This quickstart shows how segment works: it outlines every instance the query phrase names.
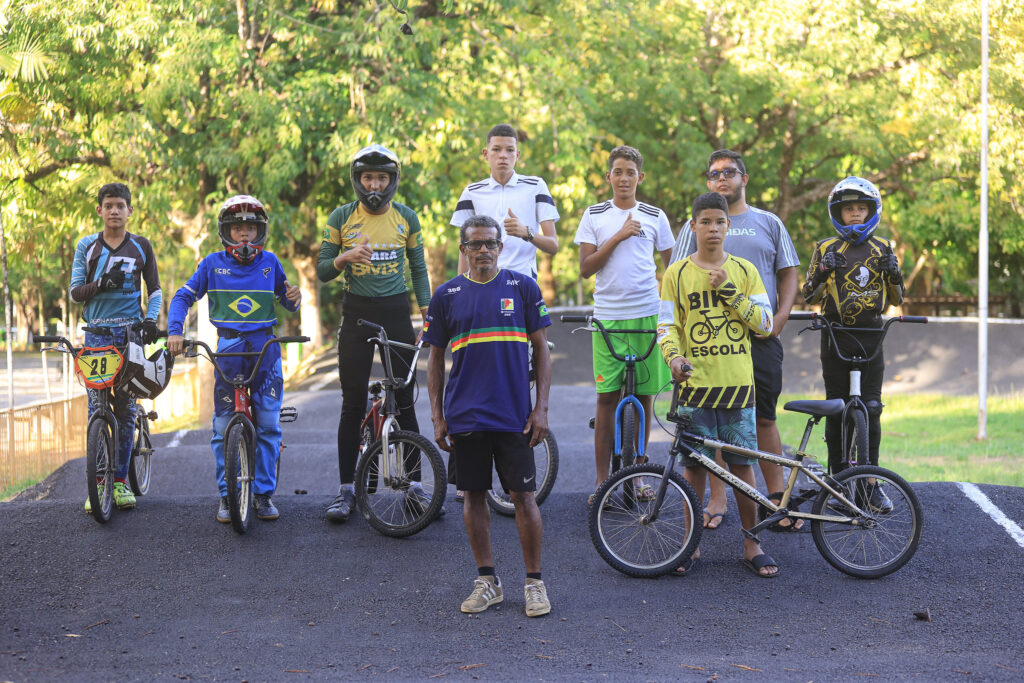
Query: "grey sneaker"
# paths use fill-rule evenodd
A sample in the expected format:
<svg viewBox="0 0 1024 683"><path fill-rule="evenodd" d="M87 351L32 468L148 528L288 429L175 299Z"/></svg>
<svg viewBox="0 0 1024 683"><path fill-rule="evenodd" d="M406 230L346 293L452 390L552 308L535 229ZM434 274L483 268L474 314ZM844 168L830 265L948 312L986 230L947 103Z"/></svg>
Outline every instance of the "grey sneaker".
<svg viewBox="0 0 1024 683"><path fill-rule="evenodd" d="M257 518L261 520L275 520L279 518L279 511L274 505L269 494L254 494L254 505Z"/></svg>
<svg viewBox="0 0 1024 683"><path fill-rule="evenodd" d="M524 587L525 603L525 609L527 617L535 617L548 614L551 610L551 605L546 592L546 588L542 580L530 578L528 578Z"/></svg>
<svg viewBox="0 0 1024 683"><path fill-rule="evenodd" d="M231 521L229 508L226 496L222 496L220 500L219 506L216 517L216 521L220 523L228 523Z"/></svg>
<svg viewBox="0 0 1024 683"><path fill-rule="evenodd" d="M471 594L461 605L461 611L465 613L478 613L484 611L490 606L503 601L503 593L500 579L495 576L480 576L474 582L474 588Z"/></svg>
<svg viewBox="0 0 1024 683"><path fill-rule="evenodd" d="M341 487L338 494L326 511L326 518L330 521L336 523L346 522L355 506L355 497L354 492L343 487Z"/></svg>
<svg viewBox="0 0 1024 683"><path fill-rule="evenodd" d="M872 511L882 514L891 514L893 510L893 505L891 501L882 489L882 485L877 483L871 486L871 491L868 500L868 505Z"/></svg>

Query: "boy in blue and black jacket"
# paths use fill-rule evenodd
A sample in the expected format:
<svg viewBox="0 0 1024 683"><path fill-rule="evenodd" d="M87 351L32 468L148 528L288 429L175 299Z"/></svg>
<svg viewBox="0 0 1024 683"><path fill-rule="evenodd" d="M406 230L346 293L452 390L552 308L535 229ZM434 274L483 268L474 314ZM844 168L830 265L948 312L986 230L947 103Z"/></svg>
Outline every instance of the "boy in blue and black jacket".
<svg viewBox="0 0 1024 683"><path fill-rule="evenodd" d="M300 289L288 283L281 264L276 256L262 248L267 235L268 217L264 206L254 197L239 194L224 202L218 217L218 232L225 249L204 258L186 284L177 291L169 307L167 348L175 356L183 350L183 325L191 305L208 293L210 320L218 330L217 352L259 351L267 339L274 336L273 328L277 321L274 310L275 299L292 313L299 308ZM250 390L257 429L257 452L253 490L257 518L265 520L277 519L279 514L270 497L276 488L276 465L281 443L280 411L283 395L280 347L274 343L267 350ZM216 473L221 500L216 519L224 524L230 521L224 472L224 432L234 410L234 387L217 376L214 391L214 416L211 443L216 463ZM223 358L218 362L226 376L250 375L255 358Z"/></svg>

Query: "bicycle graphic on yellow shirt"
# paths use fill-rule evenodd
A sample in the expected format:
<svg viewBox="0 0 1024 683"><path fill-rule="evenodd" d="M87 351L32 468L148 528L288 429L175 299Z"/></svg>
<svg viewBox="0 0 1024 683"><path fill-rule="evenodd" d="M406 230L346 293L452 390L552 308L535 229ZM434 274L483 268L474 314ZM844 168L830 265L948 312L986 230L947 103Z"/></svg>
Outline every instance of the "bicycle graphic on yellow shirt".
<svg viewBox="0 0 1024 683"><path fill-rule="evenodd" d="M720 331L724 328L727 337L732 341L740 341L746 338L747 334L745 328L739 321L732 319L725 313L715 316L709 316L710 309L703 309L699 311L706 319L697 323L690 330L690 340L698 345L706 343L713 338L717 338Z"/></svg>

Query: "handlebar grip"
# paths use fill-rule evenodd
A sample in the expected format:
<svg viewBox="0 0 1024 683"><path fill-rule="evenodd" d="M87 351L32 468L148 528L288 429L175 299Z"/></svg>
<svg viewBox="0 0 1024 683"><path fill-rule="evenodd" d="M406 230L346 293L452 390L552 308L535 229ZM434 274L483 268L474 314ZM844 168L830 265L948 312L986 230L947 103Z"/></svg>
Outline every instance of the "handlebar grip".
<svg viewBox="0 0 1024 683"><path fill-rule="evenodd" d="M899 319L901 322L910 323L927 323L929 319L925 316L900 316Z"/></svg>
<svg viewBox="0 0 1024 683"><path fill-rule="evenodd" d="M58 336L48 335L34 335L33 339L35 343L59 343L63 337Z"/></svg>
<svg viewBox="0 0 1024 683"><path fill-rule="evenodd" d="M301 343L310 341L310 338L305 336L289 336L285 337L279 337L275 340L280 343L288 343L297 342Z"/></svg>
<svg viewBox="0 0 1024 683"><path fill-rule="evenodd" d="M379 330L385 329L380 325L379 325L361 318L357 320L357 325L370 327Z"/></svg>
<svg viewBox="0 0 1024 683"><path fill-rule="evenodd" d="M582 323L588 322L588 316L576 315L561 315L559 319L563 322Z"/></svg>
<svg viewBox="0 0 1024 683"><path fill-rule="evenodd" d="M820 316L819 314L814 312L791 312L789 316L789 320L812 320Z"/></svg>

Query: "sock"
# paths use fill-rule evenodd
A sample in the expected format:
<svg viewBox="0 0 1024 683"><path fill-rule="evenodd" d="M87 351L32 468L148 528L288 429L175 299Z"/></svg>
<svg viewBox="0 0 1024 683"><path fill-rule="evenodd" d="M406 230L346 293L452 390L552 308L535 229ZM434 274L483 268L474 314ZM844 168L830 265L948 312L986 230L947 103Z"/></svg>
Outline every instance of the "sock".
<svg viewBox="0 0 1024 683"><path fill-rule="evenodd" d="M541 580L541 572L528 572L526 575L528 579L532 579Z"/></svg>
<svg viewBox="0 0 1024 683"><path fill-rule="evenodd" d="M354 483L351 483L347 484L343 484L341 485L341 489L349 492L353 494L354 494Z"/></svg>
<svg viewBox="0 0 1024 683"><path fill-rule="evenodd" d="M422 483L417 481L411 481L410 484L410 489L415 490L421 493L423 492Z"/></svg>
<svg viewBox="0 0 1024 683"><path fill-rule="evenodd" d="M487 566L483 567L478 567L478 576L496 576L494 566Z"/></svg>
<svg viewBox="0 0 1024 683"><path fill-rule="evenodd" d="M127 482L128 481L124 478L119 478L115 477L115 483L119 483L126 484Z"/></svg>

